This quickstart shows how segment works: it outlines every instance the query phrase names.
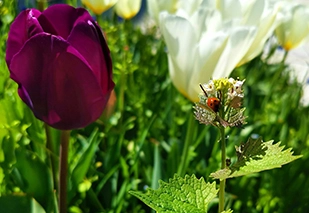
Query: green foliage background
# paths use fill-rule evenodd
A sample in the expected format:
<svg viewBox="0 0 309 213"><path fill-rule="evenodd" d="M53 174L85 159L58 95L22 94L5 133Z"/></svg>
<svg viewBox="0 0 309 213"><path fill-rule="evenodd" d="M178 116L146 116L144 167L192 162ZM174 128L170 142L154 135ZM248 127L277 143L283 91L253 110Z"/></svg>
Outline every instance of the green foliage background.
<svg viewBox="0 0 309 213"><path fill-rule="evenodd" d="M68 199L71 212L150 212L149 208L140 201L128 193L129 189L143 191L146 187L158 188L158 179L166 181L183 168L186 174L194 174L198 177L205 177L206 181L213 181L208 176L219 168L220 156L217 129L210 127L206 127L193 120L192 103L183 97L173 86L168 74L166 48L155 27L151 28L145 33L141 33L139 26L130 22L119 22L116 17L109 19L101 18L99 22L106 34L113 60L116 100L115 110L109 118L104 117L86 128L73 131L70 143L69 164L69 188ZM246 128L229 131L227 154L231 157L235 146L247 140L249 136L262 136L264 141L273 140L292 148L297 155L302 154L302 158L282 168L244 177L229 179L227 183L227 197L228 207L236 212L281 212L297 213L309 210L309 167L308 163L309 155L309 108L298 105L302 90L301 85L289 79L289 68L281 65L267 65L258 57L232 72L232 76L247 79L244 88L246 113L248 117ZM16 1L1 1L0 12L1 16L0 70L0 212L8 212L7 208L17 206L28 212L56 212L55 178L57 174L57 165L51 162L58 162L59 131L45 127L43 123L35 119L31 111L22 103L17 94L17 85L9 79L9 74L5 62L5 43L10 24L18 12ZM182 161L185 139L190 132L191 142L187 150L186 160ZM217 212L216 199L210 206L209 212ZM52 143L50 147L46 146L47 136ZM77 1L68 2L76 7Z"/></svg>

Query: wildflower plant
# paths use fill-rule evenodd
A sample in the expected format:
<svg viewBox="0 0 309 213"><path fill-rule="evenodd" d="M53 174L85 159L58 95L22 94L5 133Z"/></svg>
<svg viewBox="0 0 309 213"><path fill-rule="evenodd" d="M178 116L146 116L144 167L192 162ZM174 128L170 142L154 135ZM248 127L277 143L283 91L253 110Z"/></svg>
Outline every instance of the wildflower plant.
<svg viewBox="0 0 309 213"><path fill-rule="evenodd" d="M204 84L199 84L202 92L199 96L199 102L195 103L194 110L194 116L201 124L214 126L219 129L220 134L221 156L221 169L210 174L211 178L220 180L219 188L215 187L215 182L208 183L202 178L198 179L195 175L182 177L177 174L167 183L161 181L158 190L148 189L146 193L131 191L131 194L137 197L149 206L158 212L176 212L174 213L189 212L203 213L207 212L209 203L219 194L219 203L218 212L232 212L232 209L225 210L225 191L226 179L241 176L266 170L277 168L301 157L301 155L295 156L291 149L286 149L282 146L280 146L280 142L274 144L273 141L264 142L261 138L249 138L246 143L241 143L238 147L235 143L235 155L237 160L234 162L226 158L226 134L225 129L237 127L241 129L246 122L245 109L242 104L244 97L245 99L243 88L244 80L229 78L222 78L212 80Z"/></svg>
<svg viewBox="0 0 309 213"><path fill-rule="evenodd" d="M244 81L236 80L232 78L229 79L223 78L216 80L211 80L206 84L200 84L203 93L201 93L199 98L200 102L196 103L194 109L195 118L203 124L207 125L209 124L217 127L221 126L226 127L241 127L245 122L245 118L244 113L245 109L242 105L242 99L244 98L244 94L242 88Z"/></svg>

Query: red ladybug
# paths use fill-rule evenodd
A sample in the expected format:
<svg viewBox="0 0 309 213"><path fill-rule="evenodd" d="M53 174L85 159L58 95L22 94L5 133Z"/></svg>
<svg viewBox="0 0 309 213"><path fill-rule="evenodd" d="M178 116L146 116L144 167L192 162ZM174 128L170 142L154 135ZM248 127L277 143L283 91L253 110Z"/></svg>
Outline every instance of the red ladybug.
<svg viewBox="0 0 309 213"><path fill-rule="evenodd" d="M219 99L214 97L211 97L207 99L207 104L214 112L218 112L219 111L220 101Z"/></svg>

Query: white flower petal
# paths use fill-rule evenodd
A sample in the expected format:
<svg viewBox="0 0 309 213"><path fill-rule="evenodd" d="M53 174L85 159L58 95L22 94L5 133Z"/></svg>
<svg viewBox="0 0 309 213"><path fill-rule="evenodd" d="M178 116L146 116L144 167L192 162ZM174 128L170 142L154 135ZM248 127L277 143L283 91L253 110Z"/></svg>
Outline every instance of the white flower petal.
<svg viewBox="0 0 309 213"><path fill-rule="evenodd" d="M230 35L228 43L218 63L213 76L215 78L228 77L232 71L247 52L254 39L254 37L256 33L256 28L252 27L250 28L240 27L236 28L235 26L230 33Z"/></svg>
<svg viewBox="0 0 309 213"><path fill-rule="evenodd" d="M240 18L242 13L241 9L241 5L239 1L237 0L217 0L217 7L220 12L221 10L222 17L227 20L235 18Z"/></svg>
<svg viewBox="0 0 309 213"><path fill-rule="evenodd" d="M189 81L187 80L191 78L191 73L194 69L197 49L197 39L193 27L189 21L181 17L174 15L170 15L166 12L162 12L160 15L160 24L162 33L165 39L169 54L169 61L170 75L173 81L173 82L180 81L176 84L178 89L182 88L181 91L185 91L188 87Z"/></svg>

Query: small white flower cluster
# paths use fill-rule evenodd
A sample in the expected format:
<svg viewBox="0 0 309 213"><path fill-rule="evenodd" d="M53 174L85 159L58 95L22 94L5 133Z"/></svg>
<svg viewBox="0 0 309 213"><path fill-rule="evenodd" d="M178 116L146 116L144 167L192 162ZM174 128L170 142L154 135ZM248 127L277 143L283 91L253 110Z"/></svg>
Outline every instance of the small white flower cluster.
<svg viewBox="0 0 309 213"><path fill-rule="evenodd" d="M242 86L245 80L242 81L233 79L234 78L229 78L228 82L229 81L232 85L232 86L233 87L229 88L228 93L228 98L229 100L233 100L235 97L244 98L244 94L242 88Z"/></svg>
<svg viewBox="0 0 309 213"><path fill-rule="evenodd" d="M216 89L216 88L213 81L211 79L206 85L206 83L202 85L202 86L207 94L208 95L215 95L217 90Z"/></svg>

